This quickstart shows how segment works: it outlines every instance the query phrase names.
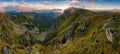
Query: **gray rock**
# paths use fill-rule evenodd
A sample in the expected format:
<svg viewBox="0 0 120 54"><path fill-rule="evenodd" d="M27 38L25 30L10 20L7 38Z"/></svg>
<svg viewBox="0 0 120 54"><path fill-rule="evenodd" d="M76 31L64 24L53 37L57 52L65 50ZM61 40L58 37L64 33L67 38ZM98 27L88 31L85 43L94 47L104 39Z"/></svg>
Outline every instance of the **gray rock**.
<svg viewBox="0 0 120 54"><path fill-rule="evenodd" d="M74 23L73 25L68 28L65 32L64 36L62 40L62 43L65 44L69 38L72 38L74 34L77 27L78 27L79 23ZM84 29L84 28L83 27L83 29Z"/></svg>
<svg viewBox="0 0 120 54"><path fill-rule="evenodd" d="M28 51L26 52L29 53L33 51L34 49L30 47L28 47L24 50Z"/></svg>
<svg viewBox="0 0 120 54"><path fill-rule="evenodd" d="M26 46L30 46L34 44L35 42L36 44L36 40L34 36L31 32L27 31L21 36L21 38L19 40L20 44L22 44Z"/></svg>
<svg viewBox="0 0 120 54"><path fill-rule="evenodd" d="M69 38L66 42L66 43L62 45L65 46L70 43L71 43L72 39L73 38Z"/></svg>
<svg viewBox="0 0 120 54"><path fill-rule="evenodd" d="M2 49L2 54L11 54L10 51L9 47L7 46L3 46Z"/></svg>
<svg viewBox="0 0 120 54"><path fill-rule="evenodd" d="M107 39L111 42L113 42L113 40L117 40L117 38L118 38L116 33L114 29L112 28L107 28L106 31L106 35Z"/></svg>
<svg viewBox="0 0 120 54"><path fill-rule="evenodd" d="M45 39L48 33L46 32L42 32L38 38L38 40L43 42Z"/></svg>
<svg viewBox="0 0 120 54"><path fill-rule="evenodd" d="M65 44L70 37L71 39L71 33L67 33L65 34L64 35L64 36L62 40L62 43Z"/></svg>
<svg viewBox="0 0 120 54"><path fill-rule="evenodd" d="M59 50L55 50L52 54L60 54L60 51Z"/></svg>
<svg viewBox="0 0 120 54"><path fill-rule="evenodd" d="M84 25L79 27L78 28L75 32L77 34L81 33L82 32L83 32L88 29L87 26L88 25Z"/></svg>
<svg viewBox="0 0 120 54"><path fill-rule="evenodd" d="M35 54L39 54L39 52L35 52Z"/></svg>
<svg viewBox="0 0 120 54"><path fill-rule="evenodd" d="M86 26L81 26L80 29L81 32L85 31L87 28Z"/></svg>

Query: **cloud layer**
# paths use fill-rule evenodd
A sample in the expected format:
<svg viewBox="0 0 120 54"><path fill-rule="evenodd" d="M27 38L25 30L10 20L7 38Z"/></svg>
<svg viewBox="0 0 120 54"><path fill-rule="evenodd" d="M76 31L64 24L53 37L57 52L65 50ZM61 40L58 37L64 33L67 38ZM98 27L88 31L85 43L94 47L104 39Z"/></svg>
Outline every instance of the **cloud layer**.
<svg viewBox="0 0 120 54"><path fill-rule="evenodd" d="M110 8L115 9L116 8L120 8L120 4L119 3L120 1L116 0L117 1L109 0L110 1L106 0L0 0L0 6L2 11L3 9L7 11L12 11L25 12L29 12L38 10L42 10L57 9L63 9L63 10L69 7L86 8L84 9L96 9L96 8L101 10L106 8ZM117 4L116 6L114 5Z"/></svg>
<svg viewBox="0 0 120 54"><path fill-rule="evenodd" d="M43 10L50 9L50 8L44 5L36 5L38 4L34 5L31 5L23 3L18 3L20 4L12 5L11 5L4 7L6 10L7 11L12 11L25 12L31 12L37 10Z"/></svg>
<svg viewBox="0 0 120 54"><path fill-rule="evenodd" d="M77 0L71 0L70 4L68 5L71 7L82 8L83 8L83 5L79 3L81 2Z"/></svg>

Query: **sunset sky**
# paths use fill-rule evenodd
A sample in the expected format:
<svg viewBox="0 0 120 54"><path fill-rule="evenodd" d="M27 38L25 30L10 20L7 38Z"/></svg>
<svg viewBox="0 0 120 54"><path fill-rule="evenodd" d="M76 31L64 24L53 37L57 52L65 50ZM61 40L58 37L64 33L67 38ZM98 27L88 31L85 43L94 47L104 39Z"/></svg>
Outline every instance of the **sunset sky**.
<svg viewBox="0 0 120 54"><path fill-rule="evenodd" d="M20 10L24 9L26 11L27 10L28 11L37 10L52 9L63 9L63 10L69 7L76 7L80 8L93 9L120 9L120 0L0 0L0 7L4 8L8 10L17 10L15 9Z"/></svg>

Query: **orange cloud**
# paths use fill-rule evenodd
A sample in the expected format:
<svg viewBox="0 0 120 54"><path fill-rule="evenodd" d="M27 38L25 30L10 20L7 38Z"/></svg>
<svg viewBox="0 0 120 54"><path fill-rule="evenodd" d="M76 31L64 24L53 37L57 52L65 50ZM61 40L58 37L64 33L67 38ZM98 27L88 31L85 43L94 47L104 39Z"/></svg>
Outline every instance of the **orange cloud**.
<svg viewBox="0 0 120 54"><path fill-rule="evenodd" d="M81 4L79 0L71 0L70 4L68 5L71 7L82 8L83 8L85 7Z"/></svg>
<svg viewBox="0 0 120 54"><path fill-rule="evenodd" d="M97 11L102 11L115 12L120 12L120 8L88 8L88 10Z"/></svg>
<svg viewBox="0 0 120 54"><path fill-rule="evenodd" d="M4 13L5 12L4 8L0 7L0 13Z"/></svg>
<svg viewBox="0 0 120 54"><path fill-rule="evenodd" d="M24 12L31 12L37 10L46 10L51 9L47 6L38 4L39 5L35 4L37 5L31 5L23 3L20 3L16 5L11 5L6 7L7 11L11 11Z"/></svg>
<svg viewBox="0 0 120 54"><path fill-rule="evenodd" d="M33 11L33 8L30 6L26 4L22 3L21 3L17 5L16 4L13 8L17 11L19 11L28 12Z"/></svg>
<svg viewBox="0 0 120 54"><path fill-rule="evenodd" d="M35 5L33 6L34 10L46 10L50 9L50 7L43 5Z"/></svg>
<svg viewBox="0 0 120 54"><path fill-rule="evenodd" d="M79 3L79 1L77 0L71 0L71 3Z"/></svg>
<svg viewBox="0 0 120 54"><path fill-rule="evenodd" d="M91 0L91 2L94 8L96 5L94 0L93 0Z"/></svg>

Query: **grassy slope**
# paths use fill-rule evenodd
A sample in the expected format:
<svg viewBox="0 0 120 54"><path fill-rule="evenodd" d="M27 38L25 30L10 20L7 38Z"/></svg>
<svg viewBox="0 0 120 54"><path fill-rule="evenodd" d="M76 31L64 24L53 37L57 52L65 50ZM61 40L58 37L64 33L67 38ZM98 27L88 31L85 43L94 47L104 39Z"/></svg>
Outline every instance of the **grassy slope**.
<svg viewBox="0 0 120 54"><path fill-rule="evenodd" d="M58 47L54 48L51 46L46 46L38 44L33 44L35 45L31 46L35 48L35 50L31 51L31 54L35 54L33 53L38 52L42 54L51 54L55 53L62 54L80 54L78 53L83 54L119 54L120 52L120 44L118 41L117 45L114 45L114 43L109 43L106 37L105 30L104 28L103 30L104 25L109 22L111 22L109 26L107 27L111 27L116 29L117 30L117 34L120 38L120 13L111 13L107 14L97 13L82 9L80 9L74 12L69 14L66 18L62 15L62 16L58 17L62 19L58 20L60 19L57 20L59 23L58 22L59 28L58 26L57 32L54 32L57 34L52 33L47 35L52 36L53 39L50 40L49 43L53 43L51 42L55 39L57 39L61 42L65 34L70 32L73 34L69 36L73 36L71 37L75 39L69 43L65 46L64 46L61 44L56 44L57 46ZM15 31L11 28L10 30L10 25L11 27L10 23L9 25L4 26L5 30L9 33L9 32L14 36L18 36L17 35L17 32L16 35L12 33ZM22 49L16 48L16 50L14 50L16 54L25 54L26 52L26 51ZM83 25L87 25L87 29L85 31L81 32L79 30L81 26L85 26ZM7 44L2 42L5 42L1 40L0 41L0 46L9 45ZM73 27L74 29L72 30L69 28ZM73 26L76 24L78 24L77 26ZM65 19L61 18L62 17L64 17L64 18ZM16 39L15 37L13 38ZM60 21L62 21L61 20L63 21L61 22ZM1 33L1 29L0 31ZM13 32L11 32L12 30ZM54 35L54 39L53 37ZM21 46L20 44L19 46ZM1 44L2 43L4 44Z"/></svg>
<svg viewBox="0 0 120 54"><path fill-rule="evenodd" d="M1 18L0 16L0 54L2 54L1 50L2 52L2 47L5 46L9 46L11 51L15 53L16 54L23 54L24 53L25 54L26 51L22 49L16 48L20 46L21 46L18 42L20 36L25 32L23 28L21 28L10 19L9 15L1 14L0 13ZM14 46L12 45L16 46L15 49L10 47ZM24 48L23 45L22 47ZM22 32L22 33L21 34L21 32Z"/></svg>
<svg viewBox="0 0 120 54"><path fill-rule="evenodd" d="M111 27L117 30L117 34L119 38L120 36L120 13L111 13L105 14L101 13L97 13L85 10L79 9L78 11L74 12L67 16L67 17L64 21L60 26L57 33L57 37L56 35L55 38L51 40L49 43L53 41L52 40L57 39L60 41L62 41L63 38L66 33L66 31L72 31L69 28L73 26L73 25L77 23L79 24L76 28L73 33L73 35L70 35L74 38L76 39L74 40L69 44L65 46L67 47L60 46L56 49L60 51L60 53L67 54L71 54L75 53L74 54L78 53L85 54L103 54L101 53L108 54L112 54L110 53L115 54L120 53L120 50L119 47L120 49L119 45L120 45L119 41L117 45L114 45L114 43L109 43L106 37L105 30L104 28L103 30L104 25L109 22L111 22L109 26L107 27L109 28ZM80 32L78 31L81 26L85 26L83 25L88 25L86 30L84 32ZM82 11L84 12L81 12ZM76 31L78 32L75 32Z"/></svg>

